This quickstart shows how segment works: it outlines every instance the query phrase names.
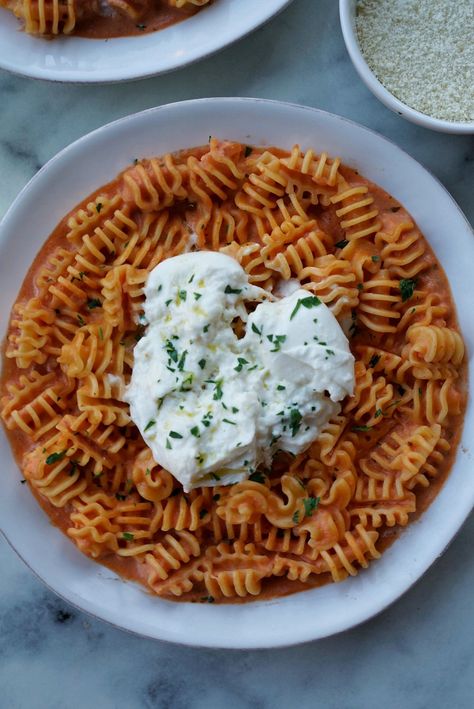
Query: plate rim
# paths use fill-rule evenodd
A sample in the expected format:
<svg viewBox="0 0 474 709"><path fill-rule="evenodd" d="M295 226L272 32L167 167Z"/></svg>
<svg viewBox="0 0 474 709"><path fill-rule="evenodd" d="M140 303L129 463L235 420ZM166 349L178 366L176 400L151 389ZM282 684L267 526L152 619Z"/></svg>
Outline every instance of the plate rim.
<svg viewBox="0 0 474 709"><path fill-rule="evenodd" d="M0 223L0 249L2 245L4 232L8 230L10 221L14 219L16 210L23 200L25 193L43 179L43 174L55 163L68 158L68 153L74 151L83 143L93 140L102 132L106 133L115 126L122 125L145 116L177 109L192 110L193 106L205 104L215 105L219 103L230 105L236 102L240 104L265 105L271 109L281 108L299 112L308 112L333 121L346 123L356 129L367 132L371 137L386 143L427 174L443 192L471 235L472 229L466 217L457 203L437 177L394 142L375 131L342 116L308 106L266 99L239 97L194 99L166 104L126 116L106 124L83 136L61 150L42 167L21 190L10 206ZM452 541L467 518L474 503L474 486L470 506L456 522L451 532L434 556L430 555L410 582L403 584L402 591L398 589L393 597L372 609L361 613L350 623L319 635L312 629L308 632L299 631L290 638L283 632L278 640L257 639L251 643L240 643L233 637L230 642L210 642L201 638L186 639L160 634L161 630L154 628L147 632L131 627L125 622L117 622L113 613L105 614L98 614L73 593L66 595L48 582L17 549L15 544L3 528L2 532L9 544L26 564L45 585L66 601L81 610L114 626L142 636L197 647L244 649L251 649L290 646L329 636L357 626L381 612L408 591L426 572ZM407 536L409 530L417 525L417 521L413 521L404 531L402 536ZM242 606L255 605L265 606L265 600ZM297 595L302 596L312 593L307 591ZM428 509L421 518L428 514ZM343 583L350 584L350 579Z"/></svg>

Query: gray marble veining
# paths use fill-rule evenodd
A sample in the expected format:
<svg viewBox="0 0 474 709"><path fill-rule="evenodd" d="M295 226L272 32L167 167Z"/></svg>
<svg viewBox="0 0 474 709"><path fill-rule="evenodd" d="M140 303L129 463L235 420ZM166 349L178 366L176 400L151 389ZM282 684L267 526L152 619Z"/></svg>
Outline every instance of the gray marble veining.
<svg viewBox="0 0 474 709"><path fill-rule="evenodd" d="M127 708L221 709L300 707L412 709L437 708L469 709L474 703L474 559L472 553L474 522L472 516L445 554L409 592L383 614L360 627L339 636L295 648L255 652L227 652L184 648L134 637L76 611L45 588L0 538L0 709L116 709ZM389 137L431 170L448 188L472 222L474 218L473 185L474 137L437 134L406 122L381 105L361 83L348 58L340 33L336 0L298 0L265 27L212 58L163 77L123 85L85 87L39 83L0 72L0 216L25 183L54 154L79 136L115 118L166 102L213 95L243 95L272 98L307 104L347 116Z"/></svg>

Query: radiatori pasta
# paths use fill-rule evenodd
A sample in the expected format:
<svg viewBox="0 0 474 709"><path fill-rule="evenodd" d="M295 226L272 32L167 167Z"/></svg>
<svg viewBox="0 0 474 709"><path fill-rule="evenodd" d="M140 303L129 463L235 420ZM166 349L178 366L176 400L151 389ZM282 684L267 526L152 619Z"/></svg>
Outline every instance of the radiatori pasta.
<svg viewBox="0 0 474 709"><path fill-rule="evenodd" d="M0 412L25 479L42 507L84 554L145 585L151 592L166 598L209 602L281 595L352 576L378 557L398 532L428 505L448 473L456 449L465 405L464 347L445 275L410 215L393 197L326 153L247 146L211 138L209 145L155 158L137 160L113 181L93 194L63 220L41 250L26 279L13 310L6 345ZM163 259L191 250L217 250L234 257L245 269L251 282L273 291L290 278L328 305L349 334L355 364L355 391L306 452L294 457L280 452L269 469L256 470L245 483L183 492L181 485L155 462L131 420L123 391L130 379L135 344L142 335L143 288L149 271Z"/></svg>
<svg viewBox="0 0 474 709"><path fill-rule="evenodd" d="M142 34L160 29L191 16L204 6L209 4L214 0L0 0L0 5L12 11L21 21L27 33L43 36L51 36L77 34L84 36L102 38L125 35Z"/></svg>

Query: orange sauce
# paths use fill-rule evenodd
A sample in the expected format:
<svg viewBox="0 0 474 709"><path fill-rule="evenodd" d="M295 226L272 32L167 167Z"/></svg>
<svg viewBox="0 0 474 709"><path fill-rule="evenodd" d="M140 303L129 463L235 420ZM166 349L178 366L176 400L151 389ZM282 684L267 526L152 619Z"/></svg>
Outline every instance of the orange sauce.
<svg viewBox="0 0 474 709"><path fill-rule="evenodd" d="M464 408L467 395L467 365L463 363L460 373L460 386L463 400L460 414L450 416L445 428L451 447L449 454L444 457L436 477L427 488L417 489L417 511L411 517L412 521L418 518L427 508L435 498L445 481L453 464L462 431ZM116 191L120 176L116 179L92 193L63 218L42 247L32 264L18 294L17 302L25 302L36 294L35 278L51 253L59 246L66 249L73 248L66 238L68 218L80 207L84 207L98 195L113 195ZM446 323L448 327L457 328L458 324L447 277L427 243L424 258L429 261L429 268L421 274L419 279L422 286L436 292L451 308ZM375 205L380 211L393 216L393 223L399 223L401 215L405 220L412 219L401 205L381 188L362 177L355 171L343 166L340 171L351 184L367 185L375 201ZM262 592L257 599L269 599L320 586L332 580L330 574L311 575L306 583L275 577L263 581ZM106 566L125 578L145 583L143 566L132 557L126 558L112 554L100 557L99 563ZM71 524L69 516L73 507L69 504L62 508L55 507L31 486L31 491L54 525L66 533ZM5 430L21 471L23 456L35 445L21 430ZM336 207L329 207L321 211L315 210L320 227L333 236L335 242L343 236L335 213ZM3 344L3 367L0 382L0 396L6 394L6 383L17 382L22 371L17 368L14 359L5 358L6 340ZM404 528L396 526L390 528L383 528L376 547L381 551L387 548L397 539ZM207 598L206 590L192 591L172 600L199 602ZM203 152L202 148L182 152L181 157L193 154L199 157ZM361 342L361 337L357 334L351 341L351 349ZM241 602L247 600L238 598L224 599L218 602ZM35 367L41 373L47 371L49 364ZM250 238L257 238L255 233Z"/></svg>

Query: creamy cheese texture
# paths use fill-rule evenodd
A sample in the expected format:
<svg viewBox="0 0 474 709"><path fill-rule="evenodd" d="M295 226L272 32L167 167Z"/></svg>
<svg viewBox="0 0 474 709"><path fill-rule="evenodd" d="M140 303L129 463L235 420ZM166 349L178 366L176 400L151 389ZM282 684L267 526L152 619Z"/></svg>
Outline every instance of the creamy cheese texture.
<svg viewBox="0 0 474 709"><path fill-rule="evenodd" d="M340 410L339 401L352 394L354 383L354 361L345 335L331 311L308 291L298 288L286 297L278 299L262 289L249 284L246 271L230 256L213 252L194 252L167 259L153 269L146 282L144 315L147 326L146 333L135 347L132 378L125 395L130 405L131 415L158 464L169 470L187 491L199 486L225 485L241 481L252 475L259 465L269 466L275 453L280 449L297 455L317 438L327 421Z"/></svg>

